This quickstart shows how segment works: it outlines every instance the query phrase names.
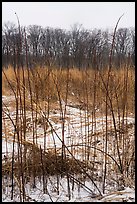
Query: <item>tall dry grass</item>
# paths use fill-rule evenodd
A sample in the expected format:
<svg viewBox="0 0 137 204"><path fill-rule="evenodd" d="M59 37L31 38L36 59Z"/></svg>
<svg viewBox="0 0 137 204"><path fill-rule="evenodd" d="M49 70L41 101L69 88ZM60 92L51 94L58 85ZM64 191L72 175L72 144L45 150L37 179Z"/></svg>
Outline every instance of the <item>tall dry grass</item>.
<svg viewBox="0 0 137 204"><path fill-rule="evenodd" d="M117 177L116 181L118 186L127 185L133 183L134 175L134 151L133 136L129 137L128 132L129 127L124 120L130 113L134 113L135 83L135 74L133 68L126 66L118 70L112 68L109 82L107 90L105 85L108 75L108 69L100 70L86 70L70 69L42 68L36 67L35 69L21 68L17 70L11 67L7 69L3 67L2 82L2 94L7 96L12 95L16 100L10 104L15 111L15 121L7 114L8 108L3 102L3 122L4 126L3 130L7 141L9 136L5 116L9 117L14 128L13 137L13 150L12 159L8 162L3 164L3 173L12 177L12 200L14 193L14 183L16 179L19 186L20 194L20 201L26 200L25 185L30 179L36 188L36 180L37 176L42 178L43 193L48 193L48 179L49 175L56 174L57 184L57 193L59 196L60 182L60 176L66 175L68 188L68 196L71 200L71 191L70 187L73 182L73 190L74 186L77 182L87 188L87 187L81 180L77 179L77 174L82 174L83 182L85 178L89 178L101 196L101 189L96 184L96 180L100 182L100 177L95 176L100 165L98 159L101 158L102 162L102 179L105 174L105 182L103 182L103 191L105 192L108 176L112 183L114 181L111 177L109 167ZM66 107L68 104L81 110L85 112L84 121L81 116L81 134L83 126L85 130L82 144L77 144L70 138L71 149L64 143L65 131L67 127L65 122L66 118ZM48 153L47 144L47 134L46 130L50 125L51 131L51 135L54 141L54 132L63 145L60 152L56 149L56 142L52 151ZM58 109L62 126L61 136L57 134L49 120L50 111ZM106 106L107 108L107 117L112 115L111 124L106 120L106 124L104 124L104 129L106 126L106 131L102 130L101 134L96 133L97 118L106 116ZM32 122L32 127L31 132L33 140L29 145L27 138L27 113L28 109L31 114ZM43 129L43 133L44 149L38 147L37 141L38 137L38 126L41 122ZM82 152L81 162L75 158L75 154L78 154L79 150ZM16 141L18 145L18 151L17 156L14 152L14 145ZM97 146L99 138L103 141L101 148ZM88 117L92 118L92 130L90 126L91 122ZM107 141L107 150L105 150L105 144ZM116 124L116 117L120 118ZM122 183L118 182L121 177ZM104 163L107 165L104 170ZM51 155L53 160L51 165ZM108 98L106 102L106 94ZM111 140L114 136L115 140ZM69 154L69 158L65 156Z"/></svg>
<svg viewBox="0 0 137 204"><path fill-rule="evenodd" d="M55 103L59 100L56 87L57 85L61 94L61 98L65 101L65 94L66 90L65 90L67 75L67 71L66 69L46 68L48 67L42 68L38 67L30 71L30 82L32 90L32 95L38 94L39 102L40 104L43 101L47 102L49 99L51 103ZM84 108L86 105L85 94L88 94L88 102L91 108L93 106L94 94L94 82L95 70L84 70L78 71L80 70L76 69L69 69L68 100L73 101L71 102L76 102ZM117 111L117 104L122 110L124 101L124 83L126 71L124 67L118 70L114 68L111 73L109 87L109 91L113 100L113 106ZM104 110L105 94L105 89L100 76L100 72L105 82L107 80L106 69L102 70L102 71L97 71L96 78L96 106L102 110ZM2 73L2 94L7 95L12 94L11 88L8 82L8 80L15 91L17 83L15 77L15 73L13 68L9 67L8 69L3 68L4 74L5 72L6 77ZM135 70L131 68L128 71L127 86L128 108L129 111L134 112L135 88ZM25 85L26 93L29 97L28 73L27 69L24 68L25 78ZM20 79L21 89L23 90L22 68L20 70L20 74L21 78Z"/></svg>

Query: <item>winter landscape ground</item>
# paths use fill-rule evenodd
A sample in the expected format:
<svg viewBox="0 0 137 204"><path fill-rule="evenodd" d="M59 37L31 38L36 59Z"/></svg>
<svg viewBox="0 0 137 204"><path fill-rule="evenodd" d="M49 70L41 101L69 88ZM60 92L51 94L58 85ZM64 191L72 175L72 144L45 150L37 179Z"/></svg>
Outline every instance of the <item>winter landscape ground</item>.
<svg viewBox="0 0 137 204"><path fill-rule="evenodd" d="M47 90L45 85L41 91L40 87L34 86L33 73L30 77L31 86L26 79L26 90L20 80L19 93L15 86L19 83L13 77L6 79L9 83L5 86L3 83L3 93L2 100L3 104L2 111L2 202L26 202L81 202L135 202L135 143L135 135L134 130L135 122L133 97L130 95L128 99L128 91L132 91L133 76L129 71L128 80L128 89L125 88L119 79L119 84L115 83L115 87L111 87L110 94L113 99L113 107L109 108L106 116L105 103L106 105L104 88L96 84L99 82L97 73L92 74L93 78L96 77L96 81L93 85L89 83L91 79L88 75L86 80L78 87L79 80L74 81L74 76L69 73L70 78L65 78L61 71L60 74L60 79L51 72L54 86L53 85ZM53 89L54 91L54 99L47 100L42 100L42 93L46 97L44 94L44 89L49 98L53 97ZM126 95L117 93L124 90L127 95L126 105L122 97ZM125 75L118 75L112 75L115 82L118 76L125 79ZM111 93L112 89L115 91L112 97ZM77 88L71 84L77 83ZM121 97L124 104L120 104ZM8 73L9 70L5 70L6 76ZM111 103L111 98L108 104L108 108ZM14 94L14 90L16 90L18 95ZM91 94L94 89L95 95ZM65 89L65 92L63 87L70 87ZM48 72L45 72L46 77Z"/></svg>

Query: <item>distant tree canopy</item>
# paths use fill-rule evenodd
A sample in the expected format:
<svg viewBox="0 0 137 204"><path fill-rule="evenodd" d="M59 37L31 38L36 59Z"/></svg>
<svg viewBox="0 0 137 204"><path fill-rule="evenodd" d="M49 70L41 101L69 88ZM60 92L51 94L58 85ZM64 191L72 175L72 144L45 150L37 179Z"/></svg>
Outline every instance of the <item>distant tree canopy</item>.
<svg viewBox="0 0 137 204"><path fill-rule="evenodd" d="M46 27L46 28L36 25L31 25L27 27L20 27L20 34L17 26L11 22L8 22L3 25L2 32L2 65L7 67L11 65L15 67L17 63L25 66L27 65L33 67L37 65L41 66L54 66L63 68L72 67L77 67L80 69L85 68L91 68L95 69L96 67L103 68L108 66L112 39L113 35L113 31L104 30L98 29L89 30L85 29L79 24L74 24L69 31L63 30L64 29ZM128 59L129 54L130 58L133 65L135 64L135 28L119 28L116 33L115 44L113 52L113 65L118 68L122 66Z"/></svg>

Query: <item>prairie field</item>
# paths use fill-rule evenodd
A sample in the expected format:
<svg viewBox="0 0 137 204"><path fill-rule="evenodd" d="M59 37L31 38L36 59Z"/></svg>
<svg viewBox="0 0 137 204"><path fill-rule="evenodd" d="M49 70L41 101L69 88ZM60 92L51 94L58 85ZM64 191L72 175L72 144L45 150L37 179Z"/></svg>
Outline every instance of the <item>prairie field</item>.
<svg viewBox="0 0 137 204"><path fill-rule="evenodd" d="M132 66L126 65L118 69L114 67L101 69L89 69L45 67L25 68L27 67L14 68L11 66L2 69L2 184L3 200L38 202L46 201L54 202L65 201L106 202L113 201L113 194L118 202L134 201L135 177L135 77L135 70Z"/></svg>
<svg viewBox="0 0 137 204"><path fill-rule="evenodd" d="M113 2L102 4L78 2L67 2L69 4L50 2L23 3L7 2L3 7L2 15L12 21L3 22L2 29L2 187L2 202L135 202L135 42L134 13L134 5ZM73 23L68 30L67 26L70 19Z"/></svg>

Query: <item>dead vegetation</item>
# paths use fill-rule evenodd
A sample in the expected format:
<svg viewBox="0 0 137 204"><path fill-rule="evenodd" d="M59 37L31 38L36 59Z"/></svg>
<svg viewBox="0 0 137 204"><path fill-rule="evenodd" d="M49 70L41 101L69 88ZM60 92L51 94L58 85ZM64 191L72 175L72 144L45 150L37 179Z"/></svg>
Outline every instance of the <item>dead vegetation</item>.
<svg viewBox="0 0 137 204"><path fill-rule="evenodd" d="M25 143L27 144L23 145L23 149L25 149L26 153L26 160L22 162L22 171L24 172L24 176L27 178L31 177L33 175L33 171L35 171L35 176L42 176L43 170L44 168L45 175L55 175L59 174L64 176L68 173L72 174L76 173L77 174L82 173L82 169L79 167L82 166L82 168L87 168L86 164L85 163L80 161L73 158L67 158L67 157L62 160L62 158L60 154L59 153L55 153L55 150L50 150L44 153L42 149L39 148L31 143ZM3 162L2 168L2 172L3 176L5 175L9 175L11 176L12 171L12 167L11 158L8 158L4 157ZM15 159L14 166L14 173L15 175L20 177L21 176L20 165L20 161L18 161L18 157L16 154L14 158Z"/></svg>
<svg viewBox="0 0 137 204"><path fill-rule="evenodd" d="M113 41L111 51L109 66L102 69L98 68L94 70L86 69L78 70L77 68L57 69L54 67L46 67L42 68L38 67L31 69L28 67L20 67L18 63L16 68L10 67L7 69L3 67L2 71L2 94L5 95L2 108L3 114L3 137L6 141L6 147L9 137L13 144L10 158L7 150L3 159L2 168L2 174L11 177L11 200L13 200L13 196L15 189L14 183L17 179L19 186L20 203L26 201L25 186L31 177L32 186L36 186L36 178L40 176L43 189L43 193L47 193L47 178L52 175L56 176L57 186L56 184L57 192L59 196L60 182L60 176L66 176L67 180L67 188L69 200L71 199L71 193L70 184L73 179L73 183L79 183L86 188L88 188L85 184L85 179L89 179L94 187L96 194L102 197L106 190L113 183L115 189L121 189L128 185L134 185L135 171L135 151L134 122L129 123L129 117L131 114L134 119L135 107L134 101L135 99L135 82L134 77L135 71L129 62L124 64L122 68L116 69L112 66L111 60L114 43ZM47 138L52 139L52 151L48 146ZM41 147L39 138L43 139ZM58 146L56 138L60 143L59 148ZM76 178L80 173L81 179ZM97 186L99 181L102 186ZM113 40L115 36L116 28L115 29ZM13 97L8 100L8 96ZM87 189L92 193L92 189Z"/></svg>
<svg viewBox="0 0 137 204"><path fill-rule="evenodd" d="M36 96L38 100L37 102L40 107L48 107L48 102L51 109L54 105L59 99L58 93L56 88L59 87L60 96L64 101L66 92L64 88L67 82L67 70L56 70L56 68L50 68L50 72L46 67L44 68L37 68L30 72L38 73L34 75L30 73L29 79L30 81L30 85L28 85L28 73L27 69L22 70L20 68L20 75L21 77L24 71L25 79L25 88L23 84L22 78L20 78L20 90L23 95L23 87L26 91L25 96L26 109L31 109L30 99L30 95L29 86L31 87L32 97L34 105L36 104ZM94 78L96 73L96 106L102 110L103 110L105 101L105 91L103 83L100 76L100 72L106 82L106 76L107 70L100 71L88 70L79 71L78 69L69 69L68 84L69 87L68 92L68 100L72 102L77 102L79 107L83 109L89 108L89 112L93 108L94 94L95 85ZM124 91L125 89L124 85L126 69L124 67L117 70L112 70L110 80L109 89L110 93L113 98L113 105L115 110L123 108L125 93ZM3 68L3 72L6 74L7 80L4 75L2 76L3 80L2 89L3 95L7 95L12 94L11 89L9 86L9 83L16 92L17 83L15 79L15 73L11 67L7 69ZM134 77L135 73L134 69L130 68L128 72L128 88L127 92L128 100L128 109L130 112L134 112L134 105L135 95L134 97L135 89L134 84L135 80ZM88 93L88 102L85 97Z"/></svg>

